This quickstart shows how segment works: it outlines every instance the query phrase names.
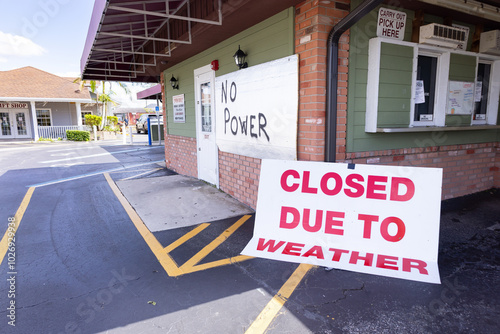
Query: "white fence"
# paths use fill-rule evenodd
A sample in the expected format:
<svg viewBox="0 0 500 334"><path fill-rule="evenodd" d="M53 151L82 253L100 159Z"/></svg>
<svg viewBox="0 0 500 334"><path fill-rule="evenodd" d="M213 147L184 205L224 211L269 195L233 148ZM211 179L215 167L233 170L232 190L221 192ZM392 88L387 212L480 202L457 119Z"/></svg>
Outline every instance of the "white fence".
<svg viewBox="0 0 500 334"><path fill-rule="evenodd" d="M38 126L38 134L40 138L50 138L54 139L61 138L66 138L66 130L86 130L86 131L90 130L88 126L82 125L84 126L73 125L69 125L71 126Z"/></svg>

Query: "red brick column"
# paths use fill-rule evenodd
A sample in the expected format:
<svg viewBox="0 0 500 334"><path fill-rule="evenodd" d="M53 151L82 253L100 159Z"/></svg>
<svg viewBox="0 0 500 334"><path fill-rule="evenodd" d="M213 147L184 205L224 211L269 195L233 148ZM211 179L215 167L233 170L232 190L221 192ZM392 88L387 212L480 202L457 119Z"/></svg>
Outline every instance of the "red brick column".
<svg viewBox="0 0 500 334"><path fill-rule="evenodd" d="M298 137L298 160L324 161L325 135L326 86L327 54L327 41L330 30L350 12L350 0L330 1L307 0L296 6L295 31L295 51L299 56L299 104ZM347 85L349 37L348 32L341 37L339 45L339 71L338 84L337 153L338 160L345 160L347 96Z"/></svg>
<svg viewBox="0 0 500 334"><path fill-rule="evenodd" d="M194 138L170 135L168 133L166 105L166 97L164 83L164 76L161 74L162 95L163 107L162 111L164 120L165 156L166 167L181 174L190 176L197 177L197 162L196 139Z"/></svg>

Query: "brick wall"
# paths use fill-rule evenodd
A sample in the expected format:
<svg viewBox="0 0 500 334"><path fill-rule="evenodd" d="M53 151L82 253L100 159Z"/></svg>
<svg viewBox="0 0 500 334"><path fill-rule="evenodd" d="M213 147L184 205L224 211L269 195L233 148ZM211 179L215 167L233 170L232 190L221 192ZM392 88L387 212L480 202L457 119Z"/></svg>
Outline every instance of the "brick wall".
<svg viewBox="0 0 500 334"><path fill-rule="evenodd" d="M257 200L257 194L259 181L261 160L259 159L223 152L219 152L219 163L220 189L224 191L250 207L255 208Z"/></svg>
<svg viewBox="0 0 500 334"><path fill-rule="evenodd" d="M298 136L298 160L324 161L325 135L326 85L327 41L329 33L335 24L348 14L350 9L350 0L330 1L307 0L296 6L295 31L295 51L299 56L299 113ZM349 36L347 31L340 39L339 46L338 104L337 135L337 156L341 159L345 158L347 94L347 82L348 64Z"/></svg>
<svg viewBox="0 0 500 334"><path fill-rule="evenodd" d="M166 166L171 169L181 174L196 177L198 176L197 167L197 146L195 138L184 137L180 136L168 135L165 138L165 148Z"/></svg>
<svg viewBox="0 0 500 334"><path fill-rule="evenodd" d="M422 148L412 148L392 150L347 153L345 162L368 164L423 167L434 167L443 168L443 184L442 199L448 199L486 190L499 185L498 182L498 172L499 162L498 155L499 147L498 143L485 143L481 144L454 145L446 146L438 146Z"/></svg>

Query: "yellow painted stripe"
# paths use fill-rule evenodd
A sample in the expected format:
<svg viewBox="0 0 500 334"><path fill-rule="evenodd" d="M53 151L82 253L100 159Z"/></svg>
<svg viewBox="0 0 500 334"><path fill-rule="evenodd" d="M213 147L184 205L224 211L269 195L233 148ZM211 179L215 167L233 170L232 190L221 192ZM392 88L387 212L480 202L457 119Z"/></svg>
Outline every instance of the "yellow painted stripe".
<svg viewBox="0 0 500 334"><path fill-rule="evenodd" d="M0 242L0 264L2 263L6 253L8 249L9 229L11 233L16 233L22 219L31 199L33 193L36 187L30 187L24 197L14 217L14 228L8 228L1 241Z"/></svg>
<svg viewBox="0 0 500 334"><path fill-rule="evenodd" d="M266 306L256 319L247 330L244 334L260 334L264 333L272 321L276 316L298 285L313 266L309 264L300 264L284 285L280 289L278 292Z"/></svg>
<svg viewBox="0 0 500 334"><path fill-rule="evenodd" d="M184 235L180 238L175 241L171 244L164 248L164 251L168 253L172 251L202 231L210 225L210 223L204 223L199 225L194 229Z"/></svg>
<svg viewBox="0 0 500 334"><path fill-rule="evenodd" d="M161 244L149 230L134 209L123 195L110 176L109 173L103 173L110 187L122 205L137 229L160 263L169 276L178 276L183 274L183 273L178 266L175 261L171 258L169 254L164 251L164 248Z"/></svg>
<svg viewBox="0 0 500 334"><path fill-rule="evenodd" d="M180 267L182 268L184 273L186 274L213 268L234 263L241 262L246 260L253 259L254 257L243 255L240 255L233 257L202 264L196 265L188 268L184 268L184 266Z"/></svg>
<svg viewBox="0 0 500 334"><path fill-rule="evenodd" d="M181 266L181 270L194 267L195 265L221 244L231 235L244 223L252 216L248 215L245 215L225 231L209 244L206 246L194 256Z"/></svg>

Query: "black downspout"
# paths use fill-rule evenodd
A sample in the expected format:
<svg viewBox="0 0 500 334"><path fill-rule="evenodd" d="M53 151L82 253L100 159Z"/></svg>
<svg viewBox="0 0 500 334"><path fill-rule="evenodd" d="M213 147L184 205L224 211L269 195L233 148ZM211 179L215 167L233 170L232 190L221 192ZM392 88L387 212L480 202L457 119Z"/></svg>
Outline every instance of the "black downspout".
<svg viewBox="0 0 500 334"><path fill-rule="evenodd" d="M337 104L338 68L338 43L342 34L350 28L363 17L378 6L384 0L365 0L338 23L332 29L329 34L327 44L327 62L326 116L325 154L325 162L335 162L336 160Z"/></svg>

